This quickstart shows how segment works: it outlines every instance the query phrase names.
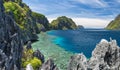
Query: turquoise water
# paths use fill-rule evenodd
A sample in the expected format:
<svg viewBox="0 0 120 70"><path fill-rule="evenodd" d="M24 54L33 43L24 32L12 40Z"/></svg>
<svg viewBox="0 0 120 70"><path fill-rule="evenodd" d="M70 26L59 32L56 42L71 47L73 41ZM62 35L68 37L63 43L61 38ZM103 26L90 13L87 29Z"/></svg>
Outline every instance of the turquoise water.
<svg viewBox="0 0 120 70"><path fill-rule="evenodd" d="M112 39L116 39L118 43L119 46L120 44L120 31L112 31L100 29L87 29L83 30L63 30L65 31L61 30L55 30L44 33L42 33L38 35L39 37L39 41L36 42L32 44L34 50L39 49L45 56L46 61L47 59L52 58L55 62L56 63L60 70L66 70L67 66L68 63L71 56L77 53L81 53L85 54L86 57L89 58L91 57L91 54L95 47L100 41L102 39L107 39L109 42L110 36Z"/></svg>
<svg viewBox="0 0 120 70"><path fill-rule="evenodd" d="M48 34L50 35L57 36L57 38L52 42L55 44L59 45L59 46L67 51L75 53L81 53L85 54L86 57L89 58L91 57L92 52L96 46L101 40L101 39L105 39L109 41L110 37L113 39L116 39L118 43L119 46L120 44L120 31L113 31L101 29L85 29L81 30L66 30L62 31L64 30L59 30L49 31Z"/></svg>
<svg viewBox="0 0 120 70"><path fill-rule="evenodd" d="M44 54L45 58L45 60L49 59L49 58L53 59L59 68L61 70L66 70L68 62L70 58L70 56L71 56L74 54L68 51L65 51L63 48L59 47L59 45L53 43L53 42L55 39L58 44L62 39L63 38L58 38L55 36L49 35L46 33L42 33L38 35L39 37L39 41L36 42L32 44L34 50L38 49Z"/></svg>

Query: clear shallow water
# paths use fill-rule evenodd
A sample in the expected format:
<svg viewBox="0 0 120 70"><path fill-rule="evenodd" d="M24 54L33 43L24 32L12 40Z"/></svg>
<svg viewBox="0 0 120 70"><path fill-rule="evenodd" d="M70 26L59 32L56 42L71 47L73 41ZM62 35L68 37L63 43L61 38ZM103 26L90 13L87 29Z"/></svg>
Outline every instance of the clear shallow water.
<svg viewBox="0 0 120 70"><path fill-rule="evenodd" d="M86 29L84 30L64 30L66 31L59 30L49 31L48 34L50 35L57 36L57 38L53 39L52 42L62 48L66 50L67 51L75 53L84 53L88 59L89 58L91 57L91 54L94 49L97 43L98 44L101 40L102 39L107 39L109 42L110 36L112 39L116 39L118 43L119 46L120 44L120 31L112 31L100 29Z"/></svg>
<svg viewBox="0 0 120 70"><path fill-rule="evenodd" d="M85 54L87 58L90 58L91 54L91 53L94 49L97 43L99 43L101 39L104 39L102 38L109 40L110 36L112 39L116 39L118 43L119 46L120 44L120 31L110 31L99 29L87 29L83 30L69 30L61 31L63 30L50 31L46 33L44 33L38 34L39 38L38 40L40 41L38 41L33 43L32 45L34 50L38 49L44 54L45 58L45 60L49 59L49 58L53 59L59 68L61 70L66 70L68 62L69 62L70 57L76 53L81 53L81 52Z"/></svg>
<svg viewBox="0 0 120 70"><path fill-rule="evenodd" d="M57 39L57 37L55 36L49 35L46 33L40 33L42 34L38 34L39 40L38 38L39 41L33 43L32 46L34 50L39 49L45 57L45 61L46 60L50 58L53 59L59 68L61 70L67 70L66 67L67 69L67 64L68 64L70 57L74 54L72 52L66 51L62 48L52 42L53 41ZM59 41L62 39L57 40Z"/></svg>

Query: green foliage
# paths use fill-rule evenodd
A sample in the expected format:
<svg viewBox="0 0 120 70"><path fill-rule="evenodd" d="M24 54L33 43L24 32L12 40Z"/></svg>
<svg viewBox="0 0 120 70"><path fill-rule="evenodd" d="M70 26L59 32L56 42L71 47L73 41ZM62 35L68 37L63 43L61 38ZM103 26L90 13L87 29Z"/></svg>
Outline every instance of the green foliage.
<svg viewBox="0 0 120 70"><path fill-rule="evenodd" d="M45 16L39 13L33 12L32 11L32 16L38 19L44 19L45 17Z"/></svg>
<svg viewBox="0 0 120 70"><path fill-rule="evenodd" d="M39 68L42 64L41 60L39 60L39 59L35 57L33 58L28 61L23 62L22 66L25 68L28 64L31 64L34 69L34 70L38 70L36 69Z"/></svg>
<svg viewBox="0 0 120 70"><path fill-rule="evenodd" d="M49 30L49 22L45 16L39 13L33 12L32 11L32 15L36 20L37 24L41 24L46 30ZM38 25L38 27L39 27L39 26Z"/></svg>
<svg viewBox="0 0 120 70"><path fill-rule="evenodd" d="M23 61L26 60L24 61L28 60L27 61L31 60L31 59L33 56L33 50L31 49L27 50L29 49L24 48L23 57L24 58Z"/></svg>
<svg viewBox="0 0 120 70"><path fill-rule="evenodd" d="M35 70L41 66L42 65L42 61L35 57L33 57L33 50L31 49L27 50L29 49L24 48L22 59L22 67L24 68L29 64L31 64L34 69Z"/></svg>
<svg viewBox="0 0 120 70"><path fill-rule="evenodd" d="M26 6L22 8L18 3L13 2L9 1L10 2L5 2L4 5L6 14L7 13L12 12L15 20L16 22L20 27L20 28L24 29L25 27L24 28L26 21L28 9Z"/></svg>
<svg viewBox="0 0 120 70"><path fill-rule="evenodd" d="M77 27L75 23L71 18L67 18L66 16L61 16L63 17L58 17L57 19L52 21L51 24L51 28L54 29L59 29L63 30L70 29L76 29Z"/></svg>
<svg viewBox="0 0 120 70"><path fill-rule="evenodd" d="M114 19L116 20L111 21L106 28L106 29L115 30L120 30L120 15L119 15Z"/></svg>

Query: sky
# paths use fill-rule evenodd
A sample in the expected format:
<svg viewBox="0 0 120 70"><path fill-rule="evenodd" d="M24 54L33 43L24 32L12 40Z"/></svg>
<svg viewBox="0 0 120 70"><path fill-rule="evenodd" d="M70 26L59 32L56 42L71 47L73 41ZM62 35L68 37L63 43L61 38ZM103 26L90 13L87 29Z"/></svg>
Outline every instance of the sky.
<svg viewBox="0 0 120 70"><path fill-rule="evenodd" d="M27 4L32 10L33 11L44 14L48 19L49 21L50 22L60 16L66 16L73 19L74 22L78 25L82 25L87 28L103 28L107 26L109 22L115 18L119 13L120 15L120 0L23 0L23 2Z"/></svg>

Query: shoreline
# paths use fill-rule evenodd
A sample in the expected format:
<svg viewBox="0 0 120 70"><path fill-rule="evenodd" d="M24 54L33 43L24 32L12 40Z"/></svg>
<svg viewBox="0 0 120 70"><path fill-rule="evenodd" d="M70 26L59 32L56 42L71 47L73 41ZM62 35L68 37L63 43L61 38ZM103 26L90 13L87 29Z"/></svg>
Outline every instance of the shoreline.
<svg viewBox="0 0 120 70"><path fill-rule="evenodd" d="M38 34L38 36L39 38L37 42L32 43L33 49L34 50L35 50L39 49L44 56L45 56L45 60L48 60L49 58L53 59L55 63L60 70L66 70L67 68L70 57L74 55L74 53L67 51L64 49L60 47L59 46L59 45L53 43L52 40L55 40L53 39L57 37L56 36L48 35L46 31L44 34L44 32L40 34Z"/></svg>

